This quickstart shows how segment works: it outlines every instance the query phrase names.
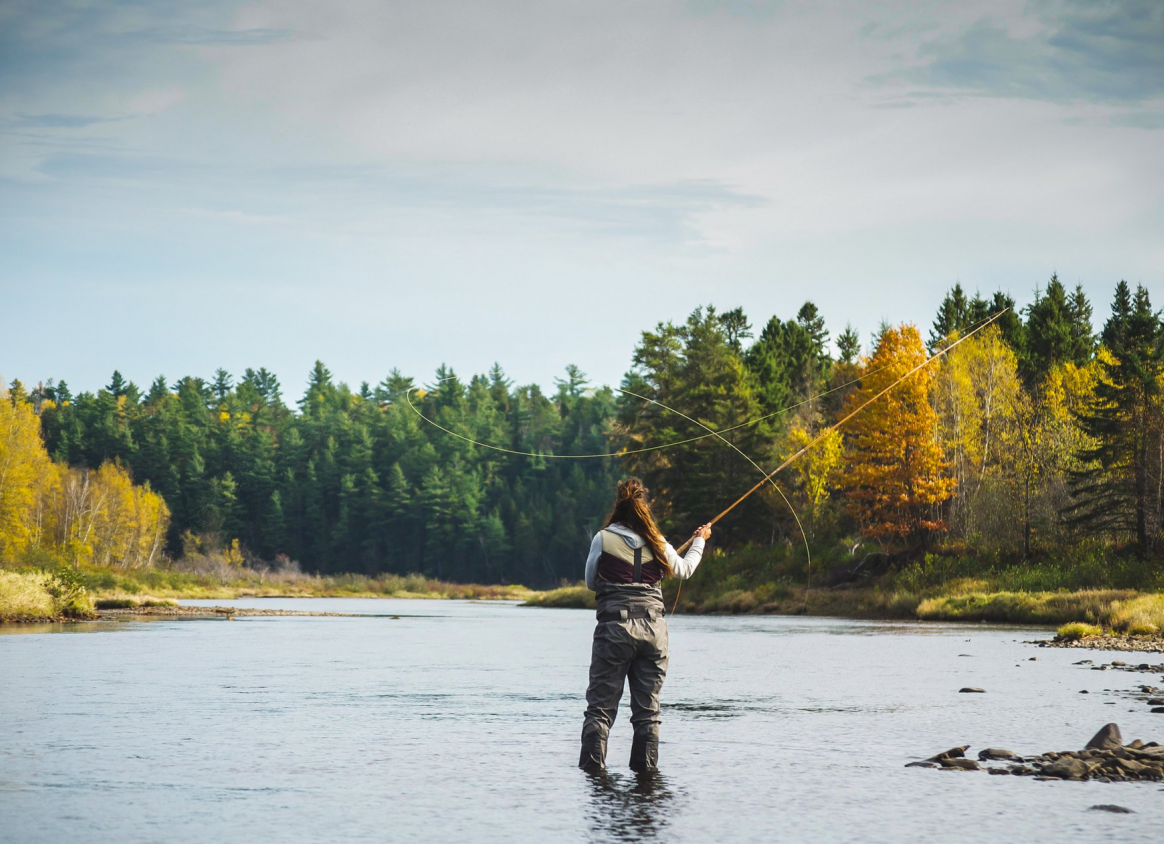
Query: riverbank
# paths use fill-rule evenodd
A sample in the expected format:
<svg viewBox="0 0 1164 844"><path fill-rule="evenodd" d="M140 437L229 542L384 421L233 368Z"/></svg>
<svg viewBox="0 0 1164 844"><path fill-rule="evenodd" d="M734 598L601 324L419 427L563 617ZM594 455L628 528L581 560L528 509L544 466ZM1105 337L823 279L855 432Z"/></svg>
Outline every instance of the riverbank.
<svg viewBox="0 0 1164 844"><path fill-rule="evenodd" d="M122 571L108 569L0 570L0 622L94 619L106 610L150 611L176 607L179 600L229 600L241 598L386 598L525 601L536 594L522 585L488 585L451 583L418 575L370 577L356 574L322 576L291 572L259 572L243 568L223 573L195 573L172 568Z"/></svg>
<svg viewBox="0 0 1164 844"><path fill-rule="evenodd" d="M1146 641L1164 639L1164 593L1093 589L1047 592L979 591L977 581L958 581L920 593L873 586L825 589L768 585L749 590L732 590L705 598L698 595L690 599L680 591L677 609L680 613L729 615L736 614L774 614L828 616L864 619L982 622L1060 626L1079 621L1096 628L1093 633L1113 633ZM537 593L527 600L526 605L557 608L594 608L594 593L581 584ZM668 610L675 606L676 590L672 584L664 591Z"/></svg>

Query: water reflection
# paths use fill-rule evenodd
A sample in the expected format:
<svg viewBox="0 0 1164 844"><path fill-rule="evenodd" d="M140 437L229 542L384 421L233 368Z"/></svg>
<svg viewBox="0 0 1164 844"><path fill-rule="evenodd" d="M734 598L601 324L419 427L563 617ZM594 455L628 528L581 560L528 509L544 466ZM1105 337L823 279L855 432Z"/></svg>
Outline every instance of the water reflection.
<svg viewBox="0 0 1164 844"><path fill-rule="evenodd" d="M660 773L629 775L607 773L586 775L591 797L587 815L593 837L597 840L626 841L654 841L666 829L670 818L670 804L674 795L664 775Z"/></svg>

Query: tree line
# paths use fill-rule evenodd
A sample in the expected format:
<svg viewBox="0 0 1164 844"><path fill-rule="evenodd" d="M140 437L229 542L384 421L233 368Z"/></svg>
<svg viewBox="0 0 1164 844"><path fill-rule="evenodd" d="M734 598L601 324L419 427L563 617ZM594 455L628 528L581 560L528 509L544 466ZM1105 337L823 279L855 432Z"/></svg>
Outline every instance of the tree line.
<svg viewBox="0 0 1164 844"><path fill-rule="evenodd" d="M166 507L164 549L174 557L238 544L244 554L267 561L287 557L317 572L422 573L452 580L546 584L577 577L589 537L607 508L616 477L632 471L647 480L666 530L678 537L732 500L780 460L821 435L841 416L999 312L1002 316L833 432L723 522L717 540L729 546L799 542L801 525L814 547L870 546L905 556L942 546L1022 560L1070 547L1086 538L1155 553L1164 525L1164 329L1145 289L1119 282L1101 332L1095 335L1088 297L1052 278L1021 310L1006 293L968 296L959 284L946 293L926 338L916 326L883 324L865 344L849 325L833 341L819 310L808 301L791 320L773 316L756 331L742 309L697 308L684 323L664 322L642 333L619 391L590 385L578 367L569 367L552 392L511 383L499 366L465 381L444 366L423 386L393 369L382 382L352 390L317 362L295 407L286 405L278 379L265 369L156 381L144 390L115 372L107 388L74 396L65 382L10 385L7 404L38 419L47 455L71 472L128 472ZM453 435L419 419L407 400ZM566 459L562 456L609 453L619 458ZM747 459L707 433L710 428L735 445ZM12 496L0 485L0 519Z"/></svg>

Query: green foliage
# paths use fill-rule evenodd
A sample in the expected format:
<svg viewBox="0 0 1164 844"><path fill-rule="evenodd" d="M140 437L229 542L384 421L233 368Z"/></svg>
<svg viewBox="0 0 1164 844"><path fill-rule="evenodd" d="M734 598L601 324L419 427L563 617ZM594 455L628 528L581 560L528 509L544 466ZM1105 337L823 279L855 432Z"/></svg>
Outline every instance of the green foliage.
<svg viewBox="0 0 1164 844"><path fill-rule="evenodd" d="M1070 622L1059 627L1057 631L1057 638L1065 640L1077 640L1089 637L1095 637L1103 635L1103 629L1099 626L1083 622Z"/></svg>
<svg viewBox="0 0 1164 844"><path fill-rule="evenodd" d="M1111 315L1103 331L1105 345L1100 354L1101 375L1095 388L1093 400L1077 415L1082 428L1091 440L1077 455L1083 468L1072 473L1074 500L1069 516L1072 524L1087 531L1132 535L1141 551L1153 550L1164 527L1161 512L1164 502L1160 481L1164 468L1164 407L1160 401L1164 376L1164 327L1152 307L1147 290L1139 285L1133 299L1126 284L1119 283Z"/></svg>
<svg viewBox="0 0 1164 844"><path fill-rule="evenodd" d="M595 592L581 583L573 585L536 593L527 600L524 605L548 608L567 608L594 609L596 605Z"/></svg>

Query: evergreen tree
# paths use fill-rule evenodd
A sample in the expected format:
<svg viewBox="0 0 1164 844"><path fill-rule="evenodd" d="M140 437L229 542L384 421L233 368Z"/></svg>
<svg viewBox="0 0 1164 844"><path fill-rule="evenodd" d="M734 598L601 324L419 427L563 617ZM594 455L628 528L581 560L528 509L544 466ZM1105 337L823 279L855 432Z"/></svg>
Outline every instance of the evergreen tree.
<svg viewBox="0 0 1164 844"><path fill-rule="evenodd" d="M1084 365L1093 354L1093 337L1090 323L1091 309L1080 287L1071 297L1054 273L1045 291L1036 291L1035 300L1027 309L1026 347L1022 370L1028 384L1040 384L1053 367L1062 362Z"/></svg>
<svg viewBox="0 0 1164 844"><path fill-rule="evenodd" d="M972 324L971 305L960 283L956 283L954 287L948 291L940 305L931 330L929 346L931 350L935 350L945 343L952 333L964 331L967 326Z"/></svg>
<svg viewBox="0 0 1164 844"><path fill-rule="evenodd" d="M837 337L837 348L840 362L844 364L854 364L859 356L861 347L859 335L851 324L846 324L845 330Z"/></svg>
<svg viewBox="0 0 1164 844"><path fill-rule="evenodd" d="M1087 468L1072 474L1075 503L1069 512L1069 523L1091 532L1130 533L1141 550L1150 551L1155 547L1161 530L1161 455L1164 451L1164 409L1161 405L1161 381L1164 374L1164 331L1158 314L1152 308L1147 290L1140 285L1129 303L1127 286L1121 282L1113 302L1112 315L1104 327L1105 347L1100 357L1101 374L1091 404L1078 416L1081 426L1094 442L1080 451L1079 459Z"/></svg>

